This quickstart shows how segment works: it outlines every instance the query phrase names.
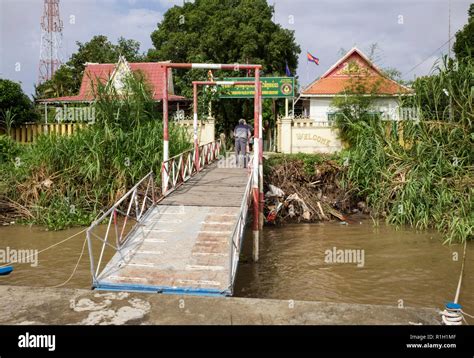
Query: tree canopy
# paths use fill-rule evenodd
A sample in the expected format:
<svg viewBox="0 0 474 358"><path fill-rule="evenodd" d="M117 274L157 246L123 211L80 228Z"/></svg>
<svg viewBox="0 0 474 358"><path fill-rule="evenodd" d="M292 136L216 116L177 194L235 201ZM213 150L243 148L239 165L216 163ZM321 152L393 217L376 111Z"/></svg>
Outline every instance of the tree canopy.
<svg viewBox="0 0 474 358"><path fill-rule="evenodd" d="M10 124L19 124L30 121L35 121L37 118L32 102L29 98L23 91L20 84L7 79L0 79L0 121L5 122L7 117L11 118L14 122ZM2 127L6 127L4 122Z"/></svg>
<svg viewBox="0 0 474 358"><path fill-rule="evenodd" d="M221 1L205 0L197 0L193 3L186 3L182 6L175 6L166 12L162 22L158 24L158 28L150 35L155 48L148 51L148 57L153 60L171 60L175 62L199 62L208 61L218 63L253 63L262 64L264 73L285 73L285 62L288 62L290 69L294 71L297 66L297 57L301 50L295 41L294 32L283 28L277 24L273 23L272 18L274 9L264 0L225 0Z"/></svg>
<svg viewBox="0 0 474 358"><path fill-rule="evenodd" d="M458 60L462 60L468 58L474 58L474 3L470 5L468 12L468 23L460 30L456 34L456 40L453 46L453 50Z"/></svg>
<svg viewBox="0 0 474 358"><path fill-rule="evenodd" d="M245 63L262 64L263 75L285 75L285 64L287 63L292 73L296 72L298 57L301 50L295 40L294 31L283 28L272 21L274 10L273 6L269 6L265 0L197 0L193 3L186 3L182 6L174 6L165 13L162 21L151 35L154 48L148 51L148 57L150 61L195 62L232 63ZM253 109L248 100L219 100L214 107L219 110L218 117L223 118L225 123L234 123L238 117L252 118ZM177 93L188 97L192 95L191 80L207 76L205 71L194 70L185 72L179 70L174 76ZM217 71L213 77L230 76L245 76L247 73L237 72L233 73Z"/></svg>

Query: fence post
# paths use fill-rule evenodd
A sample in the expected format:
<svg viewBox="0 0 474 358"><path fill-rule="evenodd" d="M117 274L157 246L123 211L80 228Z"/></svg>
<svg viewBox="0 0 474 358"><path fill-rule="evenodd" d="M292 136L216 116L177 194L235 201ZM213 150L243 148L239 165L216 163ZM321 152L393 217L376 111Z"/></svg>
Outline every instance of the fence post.
<svg viewBox="0 0 474 358"><path fill-rule="evenodd" d="M28 143L32 142L32 137L33 125L26 125L26 140Z"/></svg>
<svg viewBox="0 0 474 358"><path fill-rule="evenodd" d="M281 123L279 127L280 131L279 136L280 145L280 149L282 153L288 154L292 153L292 119L287 117L281 119Z"/></svg>

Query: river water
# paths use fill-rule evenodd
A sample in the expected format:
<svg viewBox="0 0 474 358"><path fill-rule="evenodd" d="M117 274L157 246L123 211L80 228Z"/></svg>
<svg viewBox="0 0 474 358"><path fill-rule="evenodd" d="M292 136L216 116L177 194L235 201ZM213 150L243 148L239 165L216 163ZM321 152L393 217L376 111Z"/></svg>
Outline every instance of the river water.
<svg viewBox="0 0 474 358"><path fill-rule="evenodd" d="M405 228L398 230L383 223L375 227L370 219L363 219L355 224L343 225L338 223L304 224L296 224L273 228L265 228L264 238L261 242L259 263L255 264L251 261L251 236L245 241L244 258L240 265L236 285L236 296L294 300L325 301L370 304L382 304L409 307L431 307L442 308L445 303L454 299L460 272L463 249L462 245L442 245L441 236L435 232L414 230ZM471 242L467 247L467 252L460 301L467 313L474 314L474 246ZM335 250L337 258L338 250L362 250L357 258L364 258L363 266L353 262L330 262Z"/></svg>
<svg viewBox="0 0 474 358"><path fill-rule="evenodd" d="M405 228L398 230L382 223L375 227L370 219L362 219L354 224L342 225L336 222L316 224L295 224L278 227L266 227L261 242L260 261L256 264L251 261L251 234L247 235L236 282L235 296L247 297L373 304L381 304L410 307L433 307L442 308L445 303L453 300L459 276L463 247L459 245L442 245L440 236L434 232L426 231L419 232ZM60 284L67 280L73 271L84 243L85 233L80 234L72 239L38 255L37 265L33 262L15 265L15 271L9 276L0 276L0 284L47 287ZM50 232L38 227L8 226L0 228L0 259L9 250L41 250L83 230L73 229L57 232ZM460 300L466 312L474 314L474 245L470 243L468 249ZM74 276L64 287L90 288L91 283L88 252L86 244L83 257Z"/></svg>

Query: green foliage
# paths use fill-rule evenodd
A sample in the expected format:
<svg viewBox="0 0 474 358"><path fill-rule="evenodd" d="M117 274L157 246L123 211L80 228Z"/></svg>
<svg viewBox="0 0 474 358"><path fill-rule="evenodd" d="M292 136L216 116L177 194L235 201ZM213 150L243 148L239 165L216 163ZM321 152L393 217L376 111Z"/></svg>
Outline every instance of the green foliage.
<svg viewBox="0 0 474 358"><path fill-rule="evenodd" d="M474 56L474 3L470 5L468 12L468 23L460 30L456 34L456 38L455 42L453 46L453 50L456 55L456 58L460 61L467 59L472 59Z"/></svg>
<svg viewBox="0 0 474 358"><path fill-rule="evenodd" d="M382 121L376 117L364 121L348 120L344 121L346 136L351 139L351 147L343 156L347 158L348 168L344 177L345 187L354 189L358 195L365 198L375 213L386 217L389 222L398 225L410 225L419 229L433 227L445 234L447 242L463 241L472 238L474 234L474 169L474 136L472 136L472 123L474 94L469 87L473 82L473 62L460 63L457 71L447 65L438 68L439 74L428 83L428 89L422 87L424 82L418 82L419 89L411 103L418 104L422 120L401 123L404 143L400 144L398 138L387 135ZM437 99L445 96L444 89L453 94L452 101L452 116L432 117L437 113L445 114L449 109L449 102L442 102L434 100L427 102L427 93L432 92Z"/></svg>
<svg viewBox="0 0 474 358"><path fill-rule="evenodd" d="M268 5L265 0L226 0L222 1L200 0L193 3L187 3L182 6L175 6L166 12L162 21L151 35L153 44L155 48L149 51L148 56L155 60L170 60L174 62L198 62L209 61L217 63L262 63L264 73L285 73L285 61L288 61L290 69L294 70L297 66L297 54L301 51L295 40L293 31L284 29L279 25L272 22L273 7Z"/></svg>
<svg viewBox="0 0 474 358"><path fill-rule="evenodd" d="M474 104L473 100L474 76L474 60L466 60L455 62L444 56L442 60L435 68L432 75L417 78L413 84L416 95L406 101L406 105L416 107L421 109L421 113L425 119L434 120L449 120L451 116L463 121L463 124L470 124L474 118Z"/></svg>
<svg viewBox="0 0 474 358"><path fill-rule="evenodd" d="M107 90L103 84L99 86L95 105L96 123L69 136L64 136L52 134L40 136L36 142L19 153L11 153L6 150L0 152L11 161L3 163L0 171L6 175L0 176L0 197L6 197L17 202L29 210L33 216L32 222L54 229L60 229L75 225L87 225L98 213L111 205L139 180L152 170L157 174L157 182L160 178L163 146L163 128L160 115L151 107L153 103L146 84L138 73L125 79L126 90L122 93ZM175 155L191 147L188 135L183 129L170 123L169 131L170 143L170 155ZM9 148L9 139L1 138L0 148ZM13 165L11 157L19 154L21 165Z"/></svg>
<svg viewBox="0 0 474 358"><path fill-rule="evenodd" d="M271 168L277 167L278 166L285 162L300 162L303 164L303 168L306 175L311 176L315 174L315 171L318 165L330 160L338 160L339 156L337 155L317 153L312 154L300 153L295 154L281 154L273 155L264 161L264 174L267 175L271 172Z"/></svg>
<svg viewBox="0 0 474 358"><path fill-rule="evenodd" d="M16 157L20 154L21 150L21 145L14 141L11 137L4 135L0 135L0 164L2 164L8 162L13 162Z"/></svg>
<svg viewBox="0 0 474 358"><path fill-rule="evenodd" d="M152 98L151 88L144 74L138 70L124 77L123 82L123 88L120 93L110 82L104 83L99 81L95 89L94 97L96 100L94 104L96 116L96 125L109 130L115 128L120 128L126 130L140 126L142 120L157 120L162 118L157 118L158 110L157 112L156 104Z"/></svg>
<svg viewBox="0 0 474 358"><path fill-rule="evenodd" d="M76 95L77 82L74 78L74 69L66 64L60 67L55 73L53 78L40 84L35 87L36 99L54 98L58 97Z"/></svg>
<svg viewBox="0 0 474 358"><path fill-rule="evenodd" d="M354 62L353 69L355 75L351 77L346 88L341 95L334 97L331 106L336 109L335 118L335 123L338 127L340 131L340 138L350 145L355 145L360 134L371 120L378 115L374 109L373 103L378 89L381 84L377 81L369 81L369 74L362 70Z"/></svg>
<svg viewBox="0 0 474 358"><path fill-rule="evenodd" d="M37 119L37 115L34 109L32 101L28 97L23 91L20 84L6 79L0 79L0 119L3 127L19 125L25 122L34 121Z"/></svg>
<svg viewBox="0 0 474 358"><path fill-rule="evenodd" d="M293 73L296 70L300 48L295 41L294 32L283 28L272 21L274 9L264 0L199 0L192 3L188 2L181 6L174 6L165 13L163 19L151 36L154 48L147 53L151 61L194 62L233 63L249 63L262 64L264 75L285 75L285 60ZM240 118L253 118L253 100L235 100L223 99L214 101L213 108L217 111L216 116L219 120L218 128L229 132ZM193 70L191 71L177 71L174 77L176 91L183 96L192 97L191 80L206 79L206 71ZM215 71L214 77L243 76L243 72Z"/></svg>
<svg viewBox="0 0 474 358"><path fill-rule="evenodd" d="M15 117L16 119L17 115L12 108L8 108L8 109L2 111L0 114L2 121L2 125L3 129L7 135L11 136L11 130L15 122Z"/></svg>

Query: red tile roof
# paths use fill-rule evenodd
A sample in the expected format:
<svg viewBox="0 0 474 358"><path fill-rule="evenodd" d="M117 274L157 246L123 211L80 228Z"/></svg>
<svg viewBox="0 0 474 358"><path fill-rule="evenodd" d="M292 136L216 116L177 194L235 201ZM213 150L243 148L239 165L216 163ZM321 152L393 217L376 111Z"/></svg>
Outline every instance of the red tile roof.
<svg viewBox="0 0 474 358"><path fill-rule="evenodd" d="M98 81L105 82L111 77L116 67L116 64L87 64L84 72L79 94L75 96L70 96L45 99L41 100L41 102L89 102L94 100L93 90L93 86L95 87ZM163 99L163 90L164 72L165 68L162 63L128 63L132 71L142 71L151 87L153 98L154 100L159 101ZM185 97L174 95L170 90L169 99L171 101L185 100Z"/></svg>
<svg viewBox="0 0 474 358"><path fill-rule="evenodd" d="M327 95L332 96L340 93L349 88L353 82L352 79L357 75L348 73L347 69L351 62L357 63L359 69L364 69L364 74L362 78L367 82L369 88L376 84L376 93L382 95L390 95L407 94L412 92L412 90L388 78L357 48L353 48L324 74L318 79L305 88L302 92L302 96L309 95L318 95L322 96Z"/></svg>

